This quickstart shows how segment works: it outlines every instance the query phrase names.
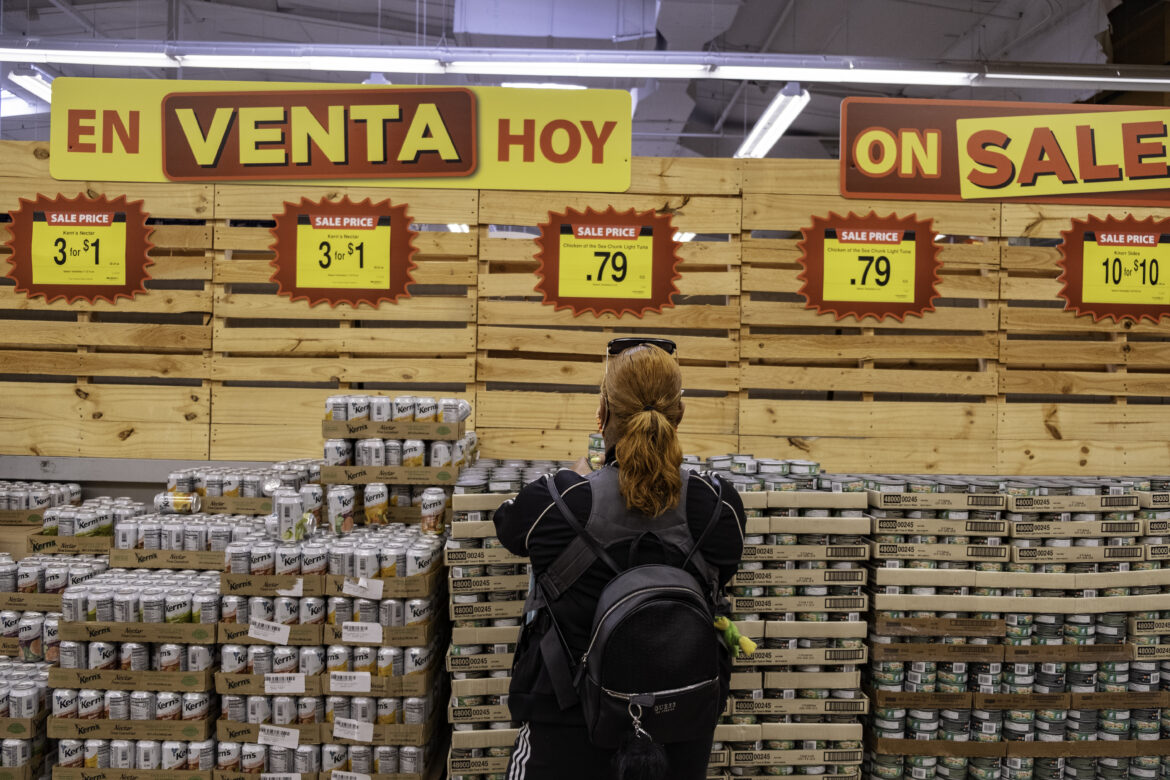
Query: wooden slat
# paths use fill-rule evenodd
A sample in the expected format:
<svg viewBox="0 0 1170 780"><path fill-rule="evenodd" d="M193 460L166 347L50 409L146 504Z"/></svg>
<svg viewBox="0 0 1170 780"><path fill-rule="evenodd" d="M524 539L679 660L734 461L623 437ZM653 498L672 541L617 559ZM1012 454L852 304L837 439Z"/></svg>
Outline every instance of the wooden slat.
<svg viewBox="0 0 1170 780"><path fill-rule="evenodd" d="M150 291L138 295L131 301L121 299L114 305L101 300L93 304L83 301L67 304L60 300L48 305L43 297L27 298L23 293L17 294L12 287L0 286L0 309L12 309L24 311L78 311L156 313L211 312L212 296L210 290L180 290Z"/></svg>
<svg viewBox="0 0 1170 780"><path fill-rule="evenodd" d="M481 430L481 452L485 457L516 458L576 459L585 456L588 444L588 431L561 431L549 429L526 429L486 428ZM680 434L680 442L685 453L702 455L723 454L735 451L740 441L736 435L692 434Z"/></svg>
<svg viewBox="0 0 1170 780"><path fill-rule="evenodd" d="M1122 206L1076 206L1045 204L1023 204L1009 203L1002 206L1002 236L1017 236L1033 238L1061 238L1061 232L1071 229L1071 220L1075 218L1084 219L1090 214L1101 217L1110 216L1121 218L1131 215L1140 220L1151 216L1159 220L1170 217L1170 208L1130 208Z"/></svg>
<svg viewBox="0 0 1170 780"><path fill-rule="evenodd" d="M598 406L599 398L596 393L568 393L505 391L490 391L481 389L477 394L475 402L478 425L482 428L523 428L531 426L534 417L538 416L544 428L559 430L590 431ZM684 433L731 435L736 432L738 424L736 399L726 398L693 397L685 400L685 408L680 430Z"/></svg>
<svg viewBox="0 0 1170 780"><path fill-rule="evenodd" d="M179 378L201 378L207 376L207 366L203 355L154 354L142 353L88 353L2 350L0 354L0 365L21 366L31 373L80 376L155 377Z"/></svg>
<svg viewBox="0 0 1170 780"><path fill-rule="evenodd" d="M832 160L788 159L743 159L743 193L750 194L784 192L794 194L836 196L840 194L840 163Z"/></svg>
<svg viewBox="0 0 1170 780"><path fill-rule="evenodd" d="M851 212L865 215L871 210L882 216L890 214L928 216L933 219L933 230L946 234L980 236L994 236L999 234L1000 206L993 203L907 202L854 200L836 196L764 193L746 193L743 197L743 230L798 230L811 224L813 215L827 217L831 211L843 216Z"/></svg>
<svg viewBox="0 0 1170 780"><path fill-rule="evenodd" d="M1106 442L1165 442L1170 440L1170 407L1154 405L1076 404L1040 404L1008 403L999 405L999 440L1022 440L1064 442L1075 442L1079 440Z"/></svg>
<svg viewBox="0 0 1170 780"><path fill-rule="evenodd" d="M0 177L20 179L50 179L49 166L50 146L48 141L7 141L0 145Z"/></svg>
<svg viewBox="0 0 1170 780"><path fill-rule="evenodd" d="M322 449L322 439L319 427L315 429L311 425L279 424L253 425L212 423L210 431L210 459L215 460L245 460L268 461L296 458L321 457Z"/></svg>
<svg viewBox="0 0 1170 780"><path fill-rule="evenodd" d="M804 281L797 278L800 268L774 268L754 266L744 266L743 271L743 290L783 293L799 293ZM999 283L997 277L953 274L944 274L940 278L937 289L940 296L950 298L967 298L990 299L998 297Z"/></svg>
<svg viewBox="0 0 1170 780"><path fill-rule="evenodd" d="M178 427L199 426L206 432L210 419L210 391L202 387L161 387L134 385L117 385L89 383L75 389L80 414L82 421L131 422L152 422L165 423Z"/></svg>
<svg viewBox="0 0 1170 780"><path fill-rule="evenodd" d="M830 368L749 365L743 368L741 381L745 388L766 388L773 389L964 395L995 395L998 391L997 376L993 373L943 371Z"/></svg>
<svg viewBox="0 0 1170 780"><path fill-rule="evenodd" d="M678 231L723 234L738 233L740 229L740 198L694 195L653 195L580 193L571 192L555 193L512 191L485 191L480 192L480 224L525 225L536 225L547 220L550 211L563 211L569 207L580 210L590 207L601 211L611 205L620 212L632 208L642 211L650 210L671 215L674 228Z"/></svg>
<svg viewBox="0 0 1170 780"><path fill-rule="evenodd" d="M504 351L552 354L579 354L585 356L603 356L606 343L620 334L617 330L601 332L578 329L558 329L531 327L482 326L478 327L478 349L488 351ZM734 362L738 360L739 331L731 331L728 335L712 336L699 336L664 334L676 343L680 357L685 360L723 361ZM630 323L630 327L640 335L654 335L653 331Z"/></svg>
<svg viewBox="0 0 1170 780"><path fill-rule="evenodd" d="M740 432L756 434L763 431L775 431L776 437L813 437L818 436L908 439L933 438L991 440L995 438L997 425L997 404L972 404L905 402L890 403L872 402L808 401L774 400L746 398L740 401ZM835 463L826 466L837 468Z"/></svg>
<svg viewBox="0 0 1170 780"><path fill-rule="evenodd" d="M435 231L417 231L412 242L418 251L414 258L434 256L467 256L476 254L477 232L458 233ZM214 227L214 246L220 250L267 252L271 250L274 238L268 228L244 227L234 227L219 221Z"/></svg>
<svg viewBox="0 0 1170 780"><path fill-rule="evenodd" d="M150 241L154 244L156 253L182 249L205 249L212 246L212 235L213 229L210 224L198 225L164 225L151 225Z"/></svg>
<svg viewBox="0 0 1170 780"><path fill-rule="evenodd" d="M292 435L299 437L305 431L314 437L320 450L320 426L327 397L336 392L331 390L277 387L235 387L216 384L212 388L212 401L216 425L249 427L282 426ZM473 388L467 392L432 392L436 396L463 398L473 403L472 417L467 423L473 426L477 410L474 403L475 393ZM370 391L390 395L399 394L394 391Z"/></svg>
<svg viewBox="0 0 1170 780"><path fill-rule="evenodd" d="M1002 311L1002 329L1009 333L1037 332L1059 334L1077 331L1084 332L1106 332L1119 333L1126 332L1144 334L1165 334L1165 326L1154 325L1145 320L1139 324L1129 322L1115 323L1109 320L1104 320L1094 323L1092 316L1079 316L1061 309L1044 309L1010 306L1003 306Z"/></svg>
<svg viewBox="0 0 1170 780"><path fill-rule="evenodd" d="M601 361L589 362L558 360L536 360L514 359L500 360L480 357L476 374L480 382L503 382L535 384L579 385L598 386L602 378L603 365ZM682 373L684 387L704 390L733 391L739 389L739 370L738 366L720 367L686 366Z"/></svg>
<svg viewBox="0 0 1170 780"><path fill-rule="evenodd" d="M680 270L685 271L692 266L736 266L740 264L740 241L737 235L729 241L698 241L682 242L677 251L681 261ZM500 263L532 263L535 269L535 257L538 247L534 239L496 238L485 238L480 244L479 260Z"/></svg>
<svg viewBox="0 0 1170 780"><path fill-rule="evenodd" d="M533 301L496 301L486 300L479 303L479 324L484 325L577 326L583 324L612 326L630 323L630 317L620 319L608 313L599 317L577 318L568 310L554 311L552 306ZM739 305L737 301L726 305L678 305L665 309L660 313L647 312L641 319L638 324L648 328L721 329L737 328L739 324Z"/></svg>
<svg viewBox="0 0 1170 780"><path fill-rule="evenodd" d="M77 457L80 453L80 422L76 420L67 421L47 420L35 417L19 418L0 417L0 453L11 455L20 455Z"/></svg>
<svg viewBox="0 0 1170 780"><path fill-rule="evenodd" d="M360 382L469 383L475 381L475 364L470 356L441 359L403 358L397 359L340 357L328 360L308 358L258 357L224 357L216 354L211 360L211 375L215 380L313 382Z"/></svg>
<svg viewBox="0 0 1170 780"><path fill-rule="evenodd" d="M1064 301L1058 296L1064 284L1053 278L1017 277L1003 277L1001 287L1001 296L1003 300L1044 301Z"/></svg>
<svg viewBox="0 0 1170 780"><path fill-rule="evenodd" d="M920 317L908 316L903 323L888 317L880 322L868 317L860 323L852 316L838 322L831 314L820 315L813 310L804 308L804 303L747 300L741 302L743 310L742 320L745 325L781 327L871 327L875 329L904 330L991 331L997 330L999 311L997 307L971 308L941 307Z"/></svg>
<svg viewBox="0 0 1170 780"><path fill-rule="evenodd" d="M217 317L226 318L353 320L418 321L469 321L474 311L474 299L462 297L417 296L394 303L383 303L376 309L364 305L358 308L345 305L331 307L325 304L310 307L306 301L291 302L288 297L271 294L231 294L218 289L215 294L215 312Z"/></svg>
<svg viewBox="0 0 1170 780"><path fill-rule="evenodd" d="M1004 270L1011 272L1047 272L1055 277L1062 270L1058 264L1060 257L1060 250L1055 247L1004 246L1003 251L1003 257L1002 262Z"/></svg>
<svg viewBox="0 0 1170 780"><path fill-rule="evenodd" d="M166 422L126 422L98 420L82 422L79 454L83 457L119 457L123 458L204 459L208 457L209 428L206 424L181 426Z"/></svg>
<svg viewBox="0 0 1170 780"><path fill-rule="evenodd" d="M713 295L738 296L740 289L740 273L738 268L729 271L692 273L683 273L676 284L681 295ZM518 273L481 275L478 282L480 299L491 297L510 297L541 296L534 288L539 280L534 274Z"/></svg>
<svg viewBox="0 0 1170 780"><path fill-rule="evenodd" d="M1130 375L1121 373L1084 372L1066 371L1035 371L1015 369L1007 369L1001 373L1001 391L1007 393L1119 396L1130 394Z"/></svg>
<svg viewBox="0 0 1170 780"><path fill-rule="evenodd" d="M1000 361L1009 366L1024 366L1052 368L1066 368L1072 366L1111 364L1125 365L1126 361L1125 344L1113 341L1062 341L1005 339L1001 345Z"/></svg>
<svg viewBox="0 0 1170 780"><path fill-rule="evenodd" d="M900 333L889 335L811 335L802 333L778 335L769 334L757 335L753 333L744 335L741 341L741 357L745 359L771 359L795 362L809 360L890 360L995 359L999 353L999 341L996 333L972 335L919 336Z"/></svg>
<svg viewBox="0 0 1170 780"><path fill-rule="evenodd" d="M941 244L939 258L943 265L943 272L959 270L998 270L1000 249L997 244L984 243L982 244ZM755 265L767 264L772 265L780 264L796 267L801 256L800 239L751 238L746 233L743 239L743 258L745 263ZM744 289L750 289L745 283Z"/></svg>
<svg viewBox="0 0 1170 780"><path fill-rule="evenodd" d="M684 158L632 157L631 162L631 184L628 192L659 194L689 194L694 193L728 195L739 195L741 183L743 160L723 158Z"/></svg>
<svg viewBox="0 0 1170 780"><path fill-rule="evenodd" d="M412 273L412 280L418 284L475 285L476 267L473 259L463 261L421 261ZM269 283L275 270L268 260L217 259L215 263L215 283Z"/></svg>
<svg viewBox="0 0 1170 780"><path fill-rule="evenodd" d="M1132 368L1170 370L1170 342L1144 342L1130 339L1125 346L1126 360L1127 367Z"/></svg>
<svg viewBox="0 0 1170 780"><path fill-rule="evenodd" d="M995 473L996 463L995 440L973 440L874 438L780 438L743 435L740 440L740 450L763 457L813 459L836 471L871 473L888 473L895 464L898 471L904 473L943 473L982 474Z"/></svg>
<svg viewBox="0 0 1170 780"><path fill-rule="evenodd" d="M245 353L330 354L345 352L364 354L416 354L421 355L464 354L475 351L476 334L474 327L452 328L365 328L308 327L298 326L266 328L242 327L226 327L221 319L216 321L215 328L215 345L217 352L237 354Z"/></svg>
<svg viewBox="0 0 1170 780"><path fill-rule="evenodd" d="M1161 458L1166 456L1165 444L1152 445L1146 443L1076 440L1056 441L1040 439L1030 440L1001 439L997 444L997 473L1016 475L1121 475L1130 473L1126 454L1133 448L1140 448L1147 452L1161 448ZM1143 457L1134 449L1134 459L1139 462Z"/></svg>
<svg viewBox="0 0 1170 780"><path fill-rule="evenodd" d="M407 214L415 221L426 224L475 223L478 194L475 190L451 190L327 187L299 185L278 185L220 184L215 187L216 214L225 219L272 219L275 214L283 212L285 202L298 203L302 197L311 200L338 200L347 195L353 201L370 200L375 203L388 198L393 205L407 204Z"/></svg>
<svg viewBox="0 0 1170 780"><path fill-rule="evenodd" d="M0 382L0 395L4 400L0 407L0 419L6 418L16 420L38 419L43 421L68 422L76 423L79 418L79 398L75 393L76 385L71 382L6 382Z"/></svg>
<svg viewBox="0 0 1170 780"><path fill-rule="evenodd" d="M174 325L89 322L84 323L24 320L5 322L0 328L0 348L26 347L81 346L160 348L171 350L203 350L211 348L211 327L206 325Z"/></svg>
<svg viewBox="0 0 1170 780"><path fill-rule="evenodd" d="M38 193L53 196L60 194L71 198L83 193L93 197L104 194L111 198L126 196L129 201L143 200L143 209L152 217L195 219L211 218L213 214L212 186L206 184L58 181L47 178L39 181L0 178L0 210L13 211L19 208L19 199L33 199Z"/></svg>
<svg viewBox="0 0 1170 780"><path fill-rule="evenodd" d="M153 252L151 256L154 262L147 270L153 280L211 280L212 261L210 254L199 256L164 256Z"/></svg>

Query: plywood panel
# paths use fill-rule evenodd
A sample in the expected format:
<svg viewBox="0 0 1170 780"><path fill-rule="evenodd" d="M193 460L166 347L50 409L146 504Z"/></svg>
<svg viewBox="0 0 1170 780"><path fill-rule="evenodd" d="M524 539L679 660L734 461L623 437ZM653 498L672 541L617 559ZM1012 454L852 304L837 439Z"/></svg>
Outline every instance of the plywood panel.
<svg viewBox="0 0 1170 780"><path fill-rule="evenodd" d="M485 457L520 457L534 459L574 460L586 454L588 443L588 431L560 431L552 429L526 429L491 429L490 434L484 436L481 451ZM685 453L703 456L730 453L739 445L739 438L734 435L686 434L680 432L680 442Z"/></svg>
<svg viewBox="0 0 1170 780"><path fill-rule="evenodd" d="M780 438L821 436L906 439L991 440L997 436L997 405L977 403L970 404L907 402L888 402L803 401L747 398L740 402L740 431L747 435L773 435ZM839 468L834 464L827 464L832 468Z"/></svg>
<svg viewBox="0 0 1170 780"><path fill-rule="evenodd" d="M744 435L740 441L741 451L752 453L758 457L811 459L836 472L889 473L894 463L900 473L947 473L980 474L996 473L996 440L940 440L924 442L912 439L775 437Z"/></svg>

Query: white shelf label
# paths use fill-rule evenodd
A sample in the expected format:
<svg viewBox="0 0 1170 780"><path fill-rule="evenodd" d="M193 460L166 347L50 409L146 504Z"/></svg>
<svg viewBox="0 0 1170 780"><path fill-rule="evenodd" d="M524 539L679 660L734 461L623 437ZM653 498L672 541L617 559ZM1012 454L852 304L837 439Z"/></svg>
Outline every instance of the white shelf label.
<svg viewBox="0 0 1170 780"><path fill-rule="evenodd" d="M332 780L371 780L371 776L367 774L350 772L345 772L334 770L331 774Z"/></svg>
<svg viewBox="0 0 1170 780"><path fill-rule="evenodd" d="M290 626L260 619L254 618L249 621L249 629L248 634L249 638L267 641L280 645L287 645L290 633Z"/></svg>
<svg viewBox="0 0 1170 780"><path fill-rule="evenodd" d="M365 577L356 578L346 577L343 582L342 590L345 595L352 597L381 600L384 586L383 580L378 579L369 579Z"/></svg>
<svg viewBox="0 0 1170 780"><path fill-rule="evenodd" d="M279 674L267 673L264 680L266 694L305 694L305 675L297 673L283 673Z"/></svg>
<svg viewBox="0 0 1170 780"><path fill-rule="evenodd" d="M347 621L342 623L342 642L369 645L381 645L383 633L381 625L374 623L352 622Z"/></svg>
<svg viewBox="0 0 1170 780"><path fill-rule="evenodd" d="M290 729L266 724L259 727L259 735L257 742L262 744L290 748L298 748L300 731L296 729Z"/></svg>
<svg viewBox="0 0 1170 780"><path fill-rule="evenodd" d="M333 738L338 740L343 739L369 743L373 741L373 724L345 718L338 718L334 720Z"/></svg>
<svg viewBox="0 0 1170 780"><path fill-rule="evenodd" d="M367 672L330 672L330 689L335 692L342 693L371 693L371 674Z"/></svg>
<svg viewBox="0 0 1170 780"><path fill-rule="evenodd" d="M297 773L262 773L260 776L261 780L301 780L301 774Z"/></svg>

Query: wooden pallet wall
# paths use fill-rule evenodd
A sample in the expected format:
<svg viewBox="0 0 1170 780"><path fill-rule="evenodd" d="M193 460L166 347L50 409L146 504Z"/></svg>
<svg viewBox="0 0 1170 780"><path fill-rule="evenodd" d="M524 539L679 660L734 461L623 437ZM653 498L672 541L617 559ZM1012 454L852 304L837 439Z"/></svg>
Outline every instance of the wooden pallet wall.
<svg viewBox="0 0 1170 780"><path fill-rule="evenodd" d="M634 159L631 189L620 195L565 192L480 192L480 243L477 390L477 427L488 455L569 458L582 455L595 422L605 345L613 337L632 333L669 336L679 344L687 409L680 431L685 451L706 454L735 452L738 446L740 231L740 163L734 160L641 158ZM548 212L612 206L619 210L633 208L671 214L675 229L701 235L680 249L682 278L675 306L643 317L579 316L544 305L535 290L535 241L515 228L533 228L548 219ZM520 237L501 237L492 226L509 228Z"/></svg>
<svg viewBox="0 0 1170 780"><path fill-rule="evenodd" d="M0 255L0 358L0 453L48 456L97 456L167 458L207 458L210 414L209 358L212 336L211 248L212 186L196 184L135 184L55 181L48 174L48 143L0 143L0 214L19 208L19 198L90 193L141 199L154 224L150 292L116 304L50 303L16 294L7 274L8 247ZM6 222L2 240L9 238Z"/></svg>

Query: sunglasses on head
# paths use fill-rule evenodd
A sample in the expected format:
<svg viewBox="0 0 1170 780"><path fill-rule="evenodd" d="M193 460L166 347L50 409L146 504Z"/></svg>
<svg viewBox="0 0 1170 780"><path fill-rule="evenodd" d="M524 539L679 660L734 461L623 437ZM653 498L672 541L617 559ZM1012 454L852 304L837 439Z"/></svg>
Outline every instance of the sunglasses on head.
<svg viewBox="0 0 1170 780"><path fill-rule="evenodd" d="M607 356L615 356L635 347L648 345L658 347L668 354L672 355L676 353L677 348L676 343L666 338L643 337L622 337L611 340L607 346Z"/></svg>

